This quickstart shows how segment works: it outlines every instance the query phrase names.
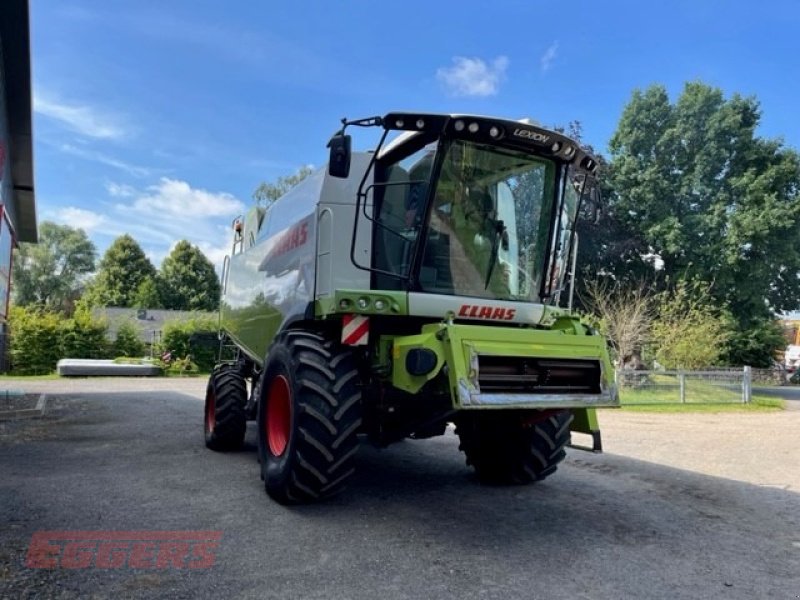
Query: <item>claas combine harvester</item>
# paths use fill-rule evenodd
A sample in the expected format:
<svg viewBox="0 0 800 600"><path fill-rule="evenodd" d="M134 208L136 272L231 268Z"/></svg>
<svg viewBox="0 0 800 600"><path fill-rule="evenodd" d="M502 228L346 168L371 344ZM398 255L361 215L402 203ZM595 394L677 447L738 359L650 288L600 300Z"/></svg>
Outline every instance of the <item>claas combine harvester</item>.
<svg viewBox="0 0 800 600"><path fill-rule="evenodd" d="M596 194L596 159L571 139L528 122L462 115L391 113L383 117L346 121L330 141L330 162L265 209L256 206L234 224L236 240L223 268L220 363L209 380L205 408L205 443L213 450L235 449L243 443L247 420L256 420L261 475L270 496L281 503L308 502L339 492L354 472L355 456L361 442L382 446L408 438L420 439L444 434L452 422L467 460L482 481L529 484L555 472L574 431L591 435L589 449L601 450L595 408L619 405L605 339L570 313L576 249L575 224L581 205ZM374 127L382 133L376 148L368 152L352 152L349 126Z"/></svg>

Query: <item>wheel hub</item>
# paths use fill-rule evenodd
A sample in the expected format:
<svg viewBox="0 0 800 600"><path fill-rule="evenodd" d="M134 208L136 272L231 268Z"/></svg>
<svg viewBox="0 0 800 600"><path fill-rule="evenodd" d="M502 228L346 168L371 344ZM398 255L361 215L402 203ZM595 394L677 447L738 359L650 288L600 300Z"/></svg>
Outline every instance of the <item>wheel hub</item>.
<svg viewBox="0 0 800 600"><path fill-rule="evenodd" d="M269 449L274 456L279 456L283 454L289 442L291 423L291 405L292 401L289 383L285 376L279 375L271 382L267 398L267 409L265 431Z"/></svg>
<svg viewBox="0 0 800 600"><path fill-rule="evenodd" d="M205 416L206 430L208 433L212 433L215 427L216 407L216 402L215 393L212 388L207 392L205 410Z"/></svg>

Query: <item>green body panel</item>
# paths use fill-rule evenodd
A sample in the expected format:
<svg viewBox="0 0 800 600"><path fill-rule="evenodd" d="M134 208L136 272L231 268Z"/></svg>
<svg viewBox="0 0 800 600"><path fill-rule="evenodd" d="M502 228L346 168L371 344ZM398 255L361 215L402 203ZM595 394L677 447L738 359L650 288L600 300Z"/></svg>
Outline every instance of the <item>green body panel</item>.
<svg viewBox="0 0 800 600"><path fill-rule="evenodd" d="M591 435L599 431L599 422L597 416L596 409L590 408L587 408L573 411L574 419L571 425L571 430L574 431Z"/></svg>
<svg viewBox="0 0 800 600"><path fill-rule="evenodd" d="M598 419L596 409L592 408L586 408L582 409L572 409L573 420L570 426L570 431L589 435L592 439L592 446L577 445L571 442L573 448L595 452L602 452L602 443Z"/></svg>
<svg viewBox="0 0 800 600"><path fill-rule="evenodd" d="M223 306L221 312L221 328L248 356L258 364L262 364L268 348L279 331L283 318L279 311L267 305L257 303L252 305L235 309L228 306Z"/></svg>
<svg viewBox="0 0 800 600"><path fill-rule="evenodd" d="M418 393L423 386L438 375L448 358L445 344L439 339L442 335L442 325L430 325L423 327L423 333L416 335L385 338L391 340L391 363L392 367L391 376L392 385L404 391L414 394ZM419 376L411 375L405 368L406 358L410 350L424 347L434 352L438 358L436 366L428 375Z"/></svg>
<svg viewBox="0 0 800 600"><path fill-rule="evenodd" d="M391 337L391 382L393 386L410 393L417 393L446 366L449 386L454 408L460 409L553 408L581 408L603 406L618 406L619 402L604 338L596 335L587 335L583 325L578 320L561 317L560 321L561 329L543 330L443 323L424 325L421 334ZM569 394L559 393L527 394L481 394L478 382L478 359L479 355L560 359L577 359L598 361L601 374L601 390L599 394ZM437 358L436 367L427 375L415 376L408 373L405 368L407 354L414 348L424 348L433 351Z"/></svg>

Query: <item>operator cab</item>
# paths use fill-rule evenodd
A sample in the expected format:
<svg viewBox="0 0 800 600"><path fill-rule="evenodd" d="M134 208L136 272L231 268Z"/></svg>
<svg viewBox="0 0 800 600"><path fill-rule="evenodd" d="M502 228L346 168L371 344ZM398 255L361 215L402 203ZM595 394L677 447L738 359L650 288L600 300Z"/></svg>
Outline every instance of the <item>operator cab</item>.
<svg viewBox="0 0 800 600"><path fill-rule="evenodd" d="M582 200L595 189L596 160L573 141L557 133L520 122L469 116L393 113L368 124L381 124L385 131L359 189L357 218L372 221L373 245L371 264L355 266L372 271L372 289L399 290L497 300L558 304L572 250L574 226ZM390 143L383 145L389 131L403 131Z"/></svg>

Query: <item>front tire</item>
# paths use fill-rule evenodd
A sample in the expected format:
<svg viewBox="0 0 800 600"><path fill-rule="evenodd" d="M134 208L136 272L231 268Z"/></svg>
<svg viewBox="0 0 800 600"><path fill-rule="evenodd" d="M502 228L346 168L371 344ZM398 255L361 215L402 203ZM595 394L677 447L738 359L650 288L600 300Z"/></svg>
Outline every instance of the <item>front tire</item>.
<svg viewBox="0 0 800 600"><path fill-rule="evenodd" d="M247 398L247 391L245 379L234 365L221 365L211 373L207 387L205 402L205 443L208 448L217 451L238 450L242 446L246 431L246 425L245 406Z"/></svg>
<svg viewBox="0 0 800 600"><path fill-rule="evenodd" d="M479 479L484 483L505 484L525 484L542 480L556 471L558 465L566 456L565 447L570 441L570 425L574 417L570 411L565 410L551 414L540 415L515 411L479 411L460 415L456 431L460 439L460 448L466 455L467 464L473 466Z"/></svg>
<svg viewBox="0 0 800 600"><path fill-rule="evenodd" d="M280 504L291 504L314 501L339 493L354 472L353 459L358 449L357 433L361 424L361 398L360 377L351 351L317 334L305 331L289 330L279 336L268 355L263 376L257 419L259 456L262 475L267 493Z"/></svg>

